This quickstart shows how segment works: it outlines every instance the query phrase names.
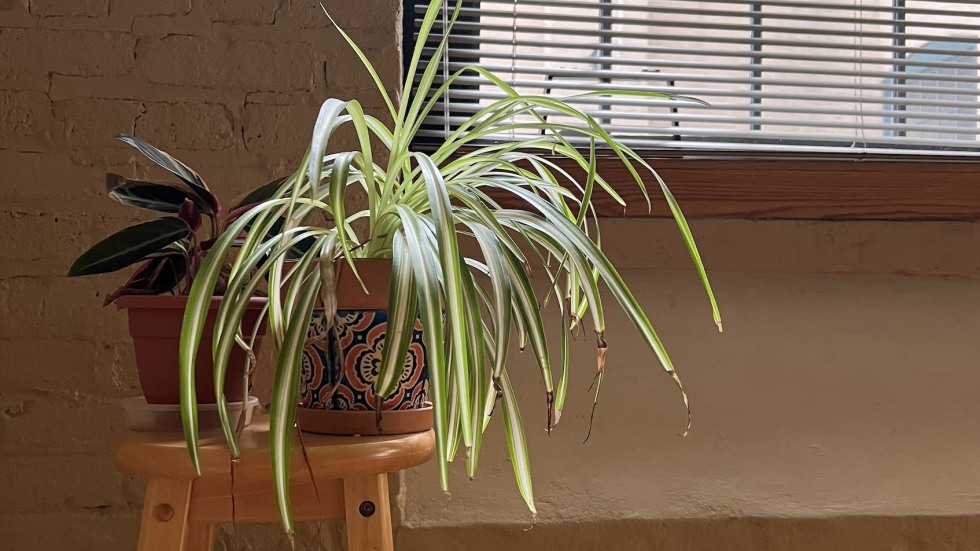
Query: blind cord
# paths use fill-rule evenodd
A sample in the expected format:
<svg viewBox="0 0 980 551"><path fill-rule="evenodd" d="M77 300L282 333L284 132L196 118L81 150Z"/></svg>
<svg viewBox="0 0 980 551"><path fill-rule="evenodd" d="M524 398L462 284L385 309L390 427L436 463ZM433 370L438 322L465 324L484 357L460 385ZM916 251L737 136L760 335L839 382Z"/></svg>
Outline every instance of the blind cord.
<svg viewBox="0 0 980 551"><path fill-rule="evenodd" d="M442 103L443 111L443 126L444 138L448 139L450 135L450 106L451 102L450 95L450 89L448 86L445 91ZM449 68L450 64L449 56L450 52L450 42L447 38L442 58L442 66L443 84L447 82L450 76ZM449 33L448 0L444 0L442 6L443 36Z"/></svg>

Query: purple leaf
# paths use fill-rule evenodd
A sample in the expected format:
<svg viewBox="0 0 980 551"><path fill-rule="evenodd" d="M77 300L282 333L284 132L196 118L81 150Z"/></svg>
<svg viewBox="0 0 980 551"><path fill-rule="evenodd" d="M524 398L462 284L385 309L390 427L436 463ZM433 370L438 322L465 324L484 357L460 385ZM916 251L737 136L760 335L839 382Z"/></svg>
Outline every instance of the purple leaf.
<svg viewBox="0 0 980 551"><path fill-rule="evenodd" d="M178 217L186 222L192 231L196 232L200 228L202 221L201 211L193 201L187 199L179 206Z"/></svg>
<svg viewBox="0 0 980 551"><path fill-rule="evenodd" d="M183 252L173 249L169 249L156 254L136 270L127 283L105 298L104 305L108 305L120 297L128 295L158 295L174 291L183 279L187 270L187 260Z"/></svg>

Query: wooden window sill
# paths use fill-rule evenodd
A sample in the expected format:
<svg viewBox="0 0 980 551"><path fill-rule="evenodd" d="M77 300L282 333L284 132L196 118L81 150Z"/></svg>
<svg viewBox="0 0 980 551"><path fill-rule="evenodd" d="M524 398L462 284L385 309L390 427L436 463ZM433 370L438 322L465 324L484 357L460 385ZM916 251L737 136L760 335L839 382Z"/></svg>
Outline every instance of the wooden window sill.
<svg viewBox="0 0 980 551"><path fill-rule="evenodd" d="M918 159L907 157L898 160L878 158L845 159L785 158L695 158L663 157L648 160L666 182L688 218L797 219L824 220L928 220L971 221L980 219L980 159L957 158L943 159ZM629 204L625 211L605 194L597 193L593 200L600 217L666 217L668 213L655 182L648 182L653 208L649 215L640 190L616 158L602 158L598 170Z"/></svg>

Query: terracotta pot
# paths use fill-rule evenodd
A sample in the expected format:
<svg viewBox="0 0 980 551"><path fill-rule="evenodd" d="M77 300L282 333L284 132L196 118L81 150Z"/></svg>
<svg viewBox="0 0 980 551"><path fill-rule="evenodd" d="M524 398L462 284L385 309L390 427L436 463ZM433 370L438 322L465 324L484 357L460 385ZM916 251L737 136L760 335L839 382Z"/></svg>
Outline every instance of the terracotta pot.
<svg viewBox="0 0 980 551"><path fill-rule="evenodd" d="M367 294L345 263L338 263L338 309L333 328L328 330L323 310L315 311L308 333L308 343L304 350L301 383L301 399L297 417L301 430L330 434L395 434L428 430L432 425L431 407L428 403L428 379L421 323L417 320L397 390L382 402L373 394L373 385L382 361L387 322L388 293L392 266L390 260L380 259L355 260L359 273L367 289ZM375 415L380 406L381 415Z"/></svg>
<svg viewBox="0 0 980 551"><path fill-rule="evenodd" d="M179 348L181 330L187 298L183 296L125 296L115 301L118 309L127 309L130 331L134 344L138 375L146 401L151 404L179 404ZM215 296L212 301L199 349L195 371L198 403L215 403L211 347L214 322L221 299ZM233 403L241 401L244 393L243 379L246 354L236 345L231 353L224 392L226 398ZM268 299L262 298L253 298L243 318L243 329L248 335L255 326L259 314ZM257 354L265 330L264 322L253 345Z"/></svg>

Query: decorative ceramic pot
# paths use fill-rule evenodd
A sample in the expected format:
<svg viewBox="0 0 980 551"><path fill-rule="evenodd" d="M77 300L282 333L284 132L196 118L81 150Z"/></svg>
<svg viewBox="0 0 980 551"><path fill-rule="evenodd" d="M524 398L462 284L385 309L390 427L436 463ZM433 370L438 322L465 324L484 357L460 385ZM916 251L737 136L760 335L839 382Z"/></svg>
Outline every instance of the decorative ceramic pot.
<svg viewBox="0 0 980 551"><path fill-rule="evenodd" d="M389 260L366 259L355 262L368 293L364 290L345 264L338 262L338 309L330 329L323 310L316 311L311 322L303 358L299 407L297 417L300 428L305 431L331 434L394 434L429 430L432 422L431 406L427 403L428 381L421 322L416 320L411 343L405 357L397 389L382 402L373 392L373 386L382 363L387 325L387 307L391 265Z"/></svg>
<svg viewBox="0 0 980 551"><path fill-rule="evenodd" d="M373 392L373 386L382 362L387 323L386 310L338 310L332 329L328 330L324 311L315 311L308 335L309 344L305 347L301 385L301 405L307 408L374 412L379 406L379 400ZM428 383L421 323L417 320L397 390L380 405L383 411L414 409L423 407L426 400Z"/></svg>
<svg viewBox="0 0 980 551"><path fill-rule="evenodd" d="M116 301L117 308L127 310L130 330L134 345L138 375L144 396L149 404L179 404L179 355L180 337L187 297L183 296L134 296L123 296ZM214 322L221 299L217 297L212 300L198 353L195 374L198 402L204 404L215 403L211 347ZM244 369L247 358L245 352L236 346L230 356L224 391L225 397L231 402L241 402L244 394ZM250 335L267 300L253 297L243 318L243 331ZM253 349L257 355L265 329L264 324L259 330Z"/></svg>

